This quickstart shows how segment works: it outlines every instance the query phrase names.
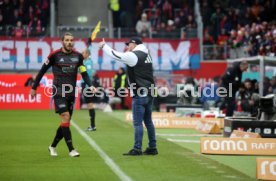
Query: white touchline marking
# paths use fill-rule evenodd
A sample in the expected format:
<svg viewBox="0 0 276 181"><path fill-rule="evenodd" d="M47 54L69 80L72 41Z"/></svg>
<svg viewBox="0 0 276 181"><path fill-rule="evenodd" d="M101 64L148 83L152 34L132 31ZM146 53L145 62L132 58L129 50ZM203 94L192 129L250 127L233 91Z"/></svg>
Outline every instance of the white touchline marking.
<svg viewBox="0 0 276 181"><path fill-rule="evenodd" d="M167 140L173 142L177 142L190 143L200 143L200 141L198 140L186 140L172 139L168 138Z"/></svg>
<svg viewBox="0 0 276 181"><path fill-rule="evenodd" d="M120 179L120 180L127 181L132 181L132 179L122 171L118 165L104 152L90 136L85 133L72 119L71 122L74 127L79 133L89 144L101 157L105 162L111 169Z"/></svg>
<svg viewBox="0 0 276 181"><path fill-rule="evenodd" d="M220 134L215 134L217 135L211 134L169 134L157 133L156 135L160 136L164 136L179 137L222 137L222 135Z"/></svg>
<svg viewBox="0 0 276 181"><path fill-rule="evenodd" d="M218 168L215 166L207 166L207 168L214 169Z"/></svg>
<svg viewBox="0 0 276 181"><path fill-rule="evenodd" d="M229 178L237 179L238 177L230 175L224 175L224 177Z"/></svg>

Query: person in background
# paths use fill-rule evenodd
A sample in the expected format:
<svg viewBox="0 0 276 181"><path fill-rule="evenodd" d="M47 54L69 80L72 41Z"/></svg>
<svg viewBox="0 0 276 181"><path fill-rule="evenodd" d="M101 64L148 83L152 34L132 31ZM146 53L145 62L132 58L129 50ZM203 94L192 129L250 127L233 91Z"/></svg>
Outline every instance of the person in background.
<svg viewBox="0 0 276 181"><path fill-rule="evenodd" d="M21 21L18 20L16 23L16 26L14 28L12 33L14 37L19 38L21 38L25 36L25 31Z"/></svg>
<svg viewBox="0 0 276 181"><path fill-rule="evenodd" d="M136 24L136 31L139 36L144 37L149 37L149 34L151 27L150 21L147 20L147 16L144 12L141 16L141 20L139 20Z"/></svg>
<svg viewBox="0 0 276 181"><path fill-rule="evenodd" d="M240 90L236 93L237 111L249 112L247 113L253 114L254 106L254 101L252 99L253 92L252 89L252 83L250 79L246 79L239 89ZM240 109L242 110L239 110Z"/></svg>
<svg viewBox="0 0 276 181"><path fill-rule="evenodd" d="M87 129L87 131L96 131L95 120L95 116L96 116L94 107L93 103L96 97L95 97L91 91L87 91L88 86L86 84L84 80L82 78L81 82L82 92L82 96L83 96L86 103L87 103L87 107L89 112L90 120L90 125ZM84 66L86 67L87 73L90 79L93 83L93 73L94 75L93 67L93 63L90 57L90 52L89 48L85 48L85 49L82 53L82 54L84 58ZM95 86L94 83L93 85Z"/></svg>
<svg viewBox="0 0 276 181"><path fill-rule="evenodd" d="M125 89L126 85L126 77L127 77L125 73L125 71L123 67L120 67L117 72L115 76L114 75L113 83L113 87L115 92L115 96L113 97L117 97L121 99L121 109L125 109L126 108L125 103L125 97L120 97L118 94L118 90L123 89Z"/></svg>
<svg viewBox="0 0 276 181"><path fill-rule="evenodd" d="M226 116L233 116L234 111L236 107L235 97L236 93L239 89L241 85L242 73L248 69L248 63L245 61L241 62L234 63L233 67L228 68L222 77L222 87L224 87L227 91L227 95L224 100L224 105L226 108Z"/></svg>
<svg viewBox="0 0 276 181"><path fill-rule="evenodd" d="M219 87L219 81L220 77L217 76L213 78L213 81L205 85L202 89L202 93L200 99L199 97L199 101L203 104L203 108L206 110L209 110L211 106L212 107L217 107L220 102L220 98L217 94L217 90Z"/></svg>

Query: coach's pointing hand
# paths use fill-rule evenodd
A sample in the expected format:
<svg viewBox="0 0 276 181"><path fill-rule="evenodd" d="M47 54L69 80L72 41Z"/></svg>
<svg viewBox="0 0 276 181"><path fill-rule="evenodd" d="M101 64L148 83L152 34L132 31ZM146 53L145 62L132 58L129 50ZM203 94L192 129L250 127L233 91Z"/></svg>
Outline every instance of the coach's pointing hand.
<svg viewBox="0 0 276 181"><path fill-rule="evenodd" d="M104 47L105 43L104 37L101 42L99 44L99 48L102 49Z"/></svg>

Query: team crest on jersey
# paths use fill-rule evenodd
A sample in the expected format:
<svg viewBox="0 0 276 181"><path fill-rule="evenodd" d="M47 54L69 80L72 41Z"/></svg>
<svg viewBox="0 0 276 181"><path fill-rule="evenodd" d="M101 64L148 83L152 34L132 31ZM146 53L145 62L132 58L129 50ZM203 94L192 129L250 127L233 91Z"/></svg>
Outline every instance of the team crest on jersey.
<svg viewBox="0 0 276 181"><path fill-rule="evenodd" d="M78 58L71 58L69 59L73 62L77 62L78 60Z"/></svg>

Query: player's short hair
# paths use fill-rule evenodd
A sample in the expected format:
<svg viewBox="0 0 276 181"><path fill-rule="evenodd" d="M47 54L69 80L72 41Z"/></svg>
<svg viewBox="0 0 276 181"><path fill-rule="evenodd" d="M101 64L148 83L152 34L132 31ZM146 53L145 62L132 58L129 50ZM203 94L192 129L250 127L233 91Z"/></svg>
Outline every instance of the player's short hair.
<svg viewBox="0 0 276 181"><path fill-rule="evenodd" d="M61 38L62 42L64 40L65 36L72 36L73 38L73 34L69 32L65 32Z"/></svg>

